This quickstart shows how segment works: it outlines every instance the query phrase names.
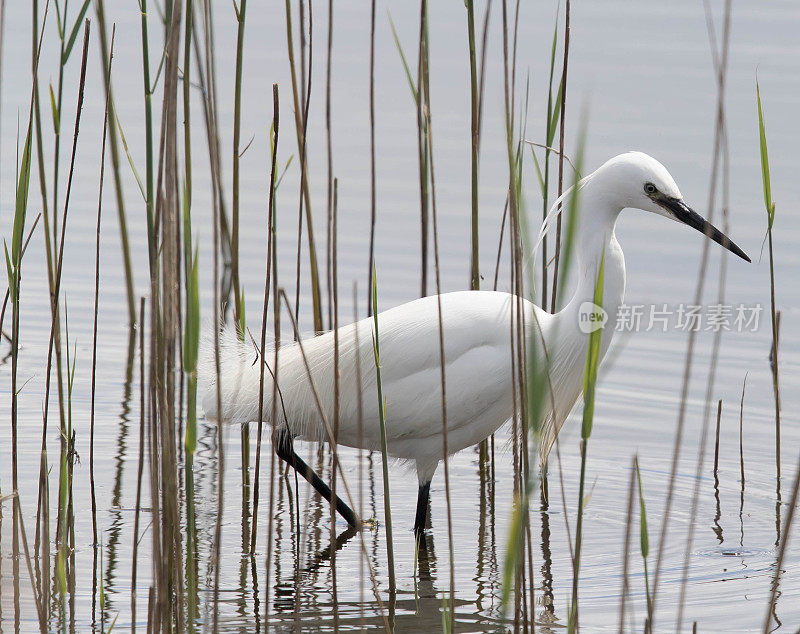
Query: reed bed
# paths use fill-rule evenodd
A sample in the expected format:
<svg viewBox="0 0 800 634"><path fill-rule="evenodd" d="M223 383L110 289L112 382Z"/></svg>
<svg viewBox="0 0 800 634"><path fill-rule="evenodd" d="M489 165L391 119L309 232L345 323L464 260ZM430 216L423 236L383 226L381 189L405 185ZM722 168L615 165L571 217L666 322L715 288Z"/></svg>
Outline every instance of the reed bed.
<svg viewBox="0 0 800 634"><path fill-rule="evenodd" d="M224 6L205 0L138 0L135 28L109 23L110 2L78 3L32 0L28 110L20 114L13 210L4 239L8 286L0 323L9 363L10 438L1 453L10 456L10 482L0 481L0 548L10 530L11 554L0 553L0 623L49 631L199 631L344 629L399 631L432 626L418 619L427 609L440 617L435 628L450 633L476 624L465 617L459 508L466 495L450 460L443 461L439 524L406 552L405 519L391 508L398 482L386 436L392 397L383 390L379 307L392 259L381 239L381 113L375 85L384 72L377 37L388 27L395 42L391 62L404 73L411 97L407 116L414 124L413 173L419 204L419 296L445 291L443 245L451 237L442 225L441 165L432 121L446 118L437 109L435 6L420 0L417 24L397 26L374 0L363 8L369 23L364 127L369 129L368 201L360 203L367 267L365 298L353 280L352 314L372 317L374 367L355 360L357 379L374 374L376 392L356 394L360 437L365 425L380 425L381 451L348 452L338 445L342 394L340 337L346 305L339 292L353 241L340 229L343 215L352 214L353 196L336 116L338 3L285 2L280 26L290 83L260 96L262 127L249 130L248 77L255 66L245 42L270 35L256 31L245 0ZM569 631L592 630L584 587L592 492L590 452L596 395L602 380L599 330L589 335L578 443L579 471L562 473L560 442L555 445L564 526L551 525L551 487L538 459L545 413L555 397L549 362L537 365L530 351L540 343L538 324L525 322L523 298L555 311L563 300L573 258L582 197L571 196L536 262L530 238L556 198L580 180L589 137L588 108L568 120L567 96L572 3L557 7L543 78L527 75L522 89L520 2L465 1L463 62L468 168L460 184L469 206L459 219L470 239L463 288L480 290L486 266L485 246L497 244L493 288L505 283L516 297L511 328L514 414L505 459L491 437L474 450L478 487L476 609L485 628L528 632L561 624ZM618 606L619 631L684 628L696 526L690 522L681 546L680 598L674 606L663 606L668 536L679 529L675 514L692 377L697 373L696 333L687 340L672 451L665 463L665 498L653 499L652 468L634 455L625 472L627 499ZM776 291L775 214L760 86L755 84L769 263L772 398L774 402L776 536L763 632L779 624L781 585L800 487L800 462L786 503L781 496L780 310ZM200 345L210 345L220 405L220 349L225 327L233 328L259 367L259 419L236 434L198 418ZM286 416L280 391L279 352L291 336L301 353L325 444L303 446L316 470L328 476L334 500L327 506L278 459L275 449ZM93 251L90 353L85 352L65 283L79 274L65 256L82 203L70 199L79 181L87 128L101 130ZM41 236L47 323L40 420L23 419L26 301L29 242ZM730 155L725 105L732 6L727 1L718 27L707 8L716 94L708 212L719 209L728 226ZM721 340L715 335L702 401L702 423L688 506L690 518L698 514L713 408L717 402L714 456L715 533L722 545L720 488L724 488L724 418L717 373ZM115 333L127 351L113 504L104 503L105 465L103 346L117 347L107 323L113 310L128 329ZM331 417L324 409L300 331L310 323L315 335L333 329L334 405ZM120 37L140 56L139 124L117 96ZM508 170L493 207L483 203L494 192L481 178L481 150L497 143ZM440 300L436 388L440 394L444 454L448 448L448 380ZM104 195L107 166L111 172L119 236L118 270L106 269L109 231ZM737 471L740 521L744 523L746 427L744 382L739 405ZM246 225L250 205L246 165L260 160L264 182L258 228ZM252 266L264 266L262 310L246 319L245 281ZM551 533L566 535L569 578L554 586ZM235 33L232 71L218 72L217 35L223 28ZM501 133L493 139L483 127L484 102L502 101ZM336 494L356 510L362 525L338 532ZM102 86L102 118L87 121L83 98L90 87ZM131 501L121 501L123 453L135 462ZM225 477L240 471L241 515L234 518ZM42 426L37 465L21 442L33 424ZM710 253L705 240L694 303L702 302ZM267 255L260 263L249 261L250 232L260 235ZM603 307L603 259L595 275L594 305ZM35 468L36 494L25 496L21 474ZM377 397L379 421L363 420L364 403ZM489 94L492 70L502 67L502 94ZM120 279L120 305L112 305L106 279ZM724 301L727 269L722 259L715 301ZM53 81L39 69L43 49L52 56ZM433 533L447 538L447 557L435 556ZM85 491L80 450L87 442L89 479ZM324 141L315 137L316 111L324 110ZM325 47L313 45L323 14L326 20ZM90 366L88 399L76 379ZM529 117L540 123L545 136L530 138ZM0 0L0 51L4 45L5 2ZM219 106L219 93L231 90L232 110ZM325 246L313 231L322 218L324 200ZM311 92L320 69L324 68L325 90ZM100 52L98 69L87 63L92 45ZM497 485L509 481L509 500L498 498ZM314 154L324 144L325 178ZM230 130L230 179L223 149ZM91 568L91 603L82 575ZM480 235L489 216L497 234ZM490 34L502 43L498 52L489 45ZM198 121L206 143L195 144ZM231 546L231 524L242 538ZM288 171L290 192L279 188ZM293 269L294 280L277 274Z"/></svg>

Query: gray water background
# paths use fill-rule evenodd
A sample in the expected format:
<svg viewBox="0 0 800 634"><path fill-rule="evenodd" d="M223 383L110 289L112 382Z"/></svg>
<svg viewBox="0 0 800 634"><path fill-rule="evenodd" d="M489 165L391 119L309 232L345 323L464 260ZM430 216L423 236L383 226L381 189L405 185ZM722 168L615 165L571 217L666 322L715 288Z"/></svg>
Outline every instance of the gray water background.
<svg viewBox="0 0 800 634"><path fill-rule="evenodd" d="M798 458L798 265L797 162L800 61L796 3L734 3L726 108L730 149L730 233L755 262L729 260L725 302L764 305L758 332L724 334L712 399L723 398L718 525L709 452L702 473L698 514L689 516L713 333L698 335L683 451L659 597L658 621L665 630L674 629L687 527L695 527L684 622L698 621L700 631L743 631L761 627L774 568L776 533L773 401L769 366L768 261L759 256L765 229L758 149L755 79L760 81L767 125L774 197L777 300L783 315L781 334L784 502ZM590 170L617 153L638 148L667 165L687 199L704 215L710 174L716 91L702 2L665 3L573 2L566 146L573 149L582 111L588 113L586 164ZM617 628L627 490L632 454L639 454L651 533L651 563L656 547L677 417L687 333L650 331L627 337L602 375L586 474L592 493L586 511L581 584L581 623L592 631ZM115 629L130 627L130 562L138 444L138 360L131 385L125 383L128 331L113 187L107 173L103 228L95 463L108 623L118 614ZM410 3L379 2L376 27L377 267L382 308L416 298L420 276L416 124L412 100L389 26L390 13L409 59L415 59L419 9ZM91 627L91 520L89 509L88 450L94 240L103 104L98 47L94 32L67 233L62 292L69 311L70 343L78 350L72 412L81 462L75 472L79 631ZM352 315L351 284L358 282L360 315L365 313L369 224L368 7L360 2L336 2L334 8L332 100L334 174L339 178L341 321ZM242 278L251 328L258 330L266 250L266 191L272 82L280 84L282 121L279 164L296 154L282 3L252 2L248 8L241 145L253 139L241 161ZM469 76L465 12L460 2L436 2L430 8L432 103L443 291L467 288L469 272ZM463 631L502 631L499 596L512 489L511 454L506 430L498 435L493 517L481 499L476 453L468 449L452 459L457 617ZM702 237L665 219L628 211L617 226L628 268L627 303L676 305L694 297ZM20 496L29 532L34 524L45 366L50 319L42 231L38 228L24 262L20 370ZM442 597L449 585L444 490L441 469L432 485L432 519L436 558L414 596L412 521L417 482L400 465L391 465L398 585L398 628L405 631L440 630ZM500 4L494 3L488 52L481 154L480 225L483 286L490 287L507 181L503 109ZM17 125L24 125L30 91L30 8L19 1L6 4L0 149L0 223L9 237L13 206ZM290 517L283 488L276 515L282 532L271 582L272 623L287 630L332 628L330 567L304 572L296 589ZM228 630L250 630L264 612L249 576L242 580L239 430L226 430L226 481L221 584L221 624ZM538 619L565 624L572 576L560 489L552 478L550 511L532 514ZM139 12L136 3L106 3L117 30L113 77L118 112L137 170L144 173L143 117ZM530 76L528 137L541 142L555 4L523 3L519 16L518 103ZM315 2L313 83L309 129L309 171L318 244L323 245L326 180L324 117L326 6ZM202 308L211 316L210 183L198 94L193 109L195 235L200 249ZM235 20L230 3L215 3L219 103L226 192L230 192ZM380 622L367 583L361 600L358 540L350 540L336 556L341 627ZM196 468L201 556L208 554L216 515L216 431L203 425ZM293 290L299 173L296 156L278 193L279 279ZM146 293L148 280L144 205L129 167L123 164L137 293ZM301 487L303 569L328 539L327 511ZM800 626L798 548L790 542L776 613L787 632ZM565 498L572 525L578 496L579 426L572 416L560 439ZM78 43L66 72L59 207L63 202L80 54ZM0 487L10 490L10 363L5 360L0 419ZM10 520L2 531L1 628L11 631ZM365 516L383 517L379 459L364 471ZM55 21L50 16L40 71L42 96L57 79ZM384 593L386 589L385 530L382 523L364 535ZM635 624L644 620L644 579L634 539L631 587ZM145 626L150 542L145 536L140 553L138 626ZM743 424L746 487L741 509L738 443L739 400L747 374ZM526 201L534 219L542 207L531 160L525 166ZM720 250L713 247L705 300L714 302ZM305 257L300 321L310 328L310 298ZM543 579L542 523L549 523L550 580ZM358 460L344 451L347 478L357 488ZM24 630L37 628L33 605L23 597ZM267 513L262 505L258 558L263 563ZM30 219L40 207L38 186L32 187ZM52 462L59 441L53 424L48 438ZM153 9L151 29L155 51L161 34ZM546 584L552 584L553 610L542 604ZM712 3L719 24L721 3ZM509 279L504 258L500 279Z"/></svg>

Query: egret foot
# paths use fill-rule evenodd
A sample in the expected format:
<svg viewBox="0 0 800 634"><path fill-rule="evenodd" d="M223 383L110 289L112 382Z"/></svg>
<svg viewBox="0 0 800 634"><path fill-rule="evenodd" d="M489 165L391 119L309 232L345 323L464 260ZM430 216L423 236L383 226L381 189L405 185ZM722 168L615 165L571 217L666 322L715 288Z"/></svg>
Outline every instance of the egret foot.
<svg viewBox="0 0 800 634"><path fill-rule="evenodd" d="M332 498L332 493L330 489L314 471L293 450L293 439L287 430L281 430L276 433L273 438L275 445L276 454L305 479L326 500L330 503ZM360 521L352 509L336 495L336 509L340 516L346 520L351 527L356 528L360 527Z"/></svg>

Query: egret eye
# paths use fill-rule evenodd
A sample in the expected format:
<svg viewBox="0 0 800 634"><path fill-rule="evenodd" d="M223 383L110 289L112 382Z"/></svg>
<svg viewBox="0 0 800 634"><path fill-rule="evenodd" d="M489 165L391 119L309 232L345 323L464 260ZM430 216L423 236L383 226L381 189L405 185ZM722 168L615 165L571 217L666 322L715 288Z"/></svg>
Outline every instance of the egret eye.
<svg viewBox="0 0 800 634"><path fill-rule="evenodd" d="M651 195L657 192L657 189L653 183L647 182L644 186L644 190L646 194Z"/></svg>

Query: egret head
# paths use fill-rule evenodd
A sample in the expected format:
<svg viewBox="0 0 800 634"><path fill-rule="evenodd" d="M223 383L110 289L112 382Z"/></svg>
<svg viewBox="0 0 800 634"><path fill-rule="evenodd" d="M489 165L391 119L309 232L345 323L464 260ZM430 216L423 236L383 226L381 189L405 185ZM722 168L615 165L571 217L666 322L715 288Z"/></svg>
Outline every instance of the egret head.
<svg viewBox="0 0 800 634"><path fill-rule="evenodd" d="M627 152L611 159L597 171L606 174L608 185L607 194L617 196L620 207L635 208L658 214L693 227L746 261L750 262L750 258L724 234L694 211L685 203L676 183L665 167L655 159L641 152Z"/></svg>

